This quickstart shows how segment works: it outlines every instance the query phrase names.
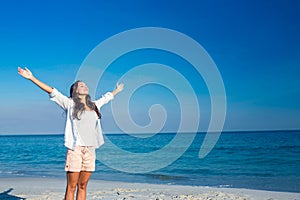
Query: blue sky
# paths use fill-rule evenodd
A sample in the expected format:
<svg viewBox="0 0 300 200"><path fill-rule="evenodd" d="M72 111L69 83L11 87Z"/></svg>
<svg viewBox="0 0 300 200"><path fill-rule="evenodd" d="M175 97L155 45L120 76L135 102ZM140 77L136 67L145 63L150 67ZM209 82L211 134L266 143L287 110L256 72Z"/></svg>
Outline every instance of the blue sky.
<svg viewBox="0 0 300 200"><path fill-rule="evenodd" d="M27 66L39 78L67 95L70 86L74 81L81 64L88 54L101 42L118 33L135 28L146 27L163 27L181 32L192 38L202 45L217 65L225 85L227 101L227 113L224 130L245 130L300 129L300 36L300 28L299 1L281 1L271 0L257 1L108 1L23 1L14 0L0 2L0 72L2 91L0 109L0 134L22 133L62 133L64 124L62 110L49 100L48 96L31 83L17 75L17 66ZM110 68L97 90L97 96L113 89L116 81L133 66L149 62L163 63L181 71L193 84L201 109L201 118L199 130L205 130L210 117L209 110L210 104L207 89L199 76L195 75L193 70L179 67L180 60L164 52L147 50L116 60L115 66ZM173 131L178 128L180 111L174 111L178 106L175 96L166 88L153 85L148 85L138 90L132 97L130 104L132 118L141 126L149 124L148 108L153 104L162 104L169 114L163 131ZM114 122L109 105L102 108L103 120L103 129L107 132L116 132L120 131ZM148 74L140 74L138 78L143 79ZM113 105L118 103L117 97Z"/></svg>

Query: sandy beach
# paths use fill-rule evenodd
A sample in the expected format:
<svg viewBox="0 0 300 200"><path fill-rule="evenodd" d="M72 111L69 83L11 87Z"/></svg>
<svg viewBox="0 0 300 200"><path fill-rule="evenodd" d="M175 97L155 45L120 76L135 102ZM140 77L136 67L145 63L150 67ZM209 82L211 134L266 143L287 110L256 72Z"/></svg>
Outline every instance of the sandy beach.
<svg viewBox="0 0 300 200"><path fill-rule="evenodd" d="M114 182L95 180L91 180L88 187L87 199L118 200L197 200L257 200L300 200L300 193L279 192L243 189L227 188L219 188L173 185L147 184L136 183ZM0 178L0 200L4 199L15 200L19 199L38 200L40 199L55 200L63 199L65 187L65 179L49 178Z"/></svg>

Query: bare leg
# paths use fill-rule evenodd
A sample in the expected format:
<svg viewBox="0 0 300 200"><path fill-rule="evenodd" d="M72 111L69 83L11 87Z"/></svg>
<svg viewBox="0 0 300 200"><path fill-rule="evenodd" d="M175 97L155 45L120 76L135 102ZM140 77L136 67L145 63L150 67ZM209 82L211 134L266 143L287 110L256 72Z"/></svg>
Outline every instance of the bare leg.
<svg viewBox="0 0 300 200"><path fill-rule="evenodd" d="M80 200L86 200L86 190L88 182L91 176L92 172L85 171L81 171L80 173L78 182L77 187L77 198L75 199Z"/></svg>
<svg viewBox="0 0 300 200"><path fill-rule="evenodd" d="M74 194L76 190L76 188L79 178L80 172L67 172L66 177L67 175L67 185L65 195L65 200L74 200Z"/></svg>

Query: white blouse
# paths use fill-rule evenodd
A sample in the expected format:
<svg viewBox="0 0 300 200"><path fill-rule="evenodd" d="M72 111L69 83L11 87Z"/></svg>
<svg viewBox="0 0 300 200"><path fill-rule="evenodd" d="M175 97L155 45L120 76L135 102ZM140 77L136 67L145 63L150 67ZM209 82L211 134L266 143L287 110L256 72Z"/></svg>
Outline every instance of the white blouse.
<svg viewBox="0 0 300 200"><path fill-rule="evenodd" d="M60 107L66 111L67 115L64 138L65 142L64 145L68 148L74 150L76 146L79 134L82 135L79 131L77 124L75 119L73 119L73 109L74 103L72 99L67 97L54 88L51 94L49 94L51 100L57 103ZM104 142L100 119L99 120L97 116L96 122L94 131L95 130L96 131L94 139L94 147L97 148L104 144ZM111 92L108 92L100 98L94 102L96 105L99 110L104 104L105 104L112 100L113 100L114 96ZM85 142L82 140L78 142ZM93 112L96 114L94 110Z"/></svg>

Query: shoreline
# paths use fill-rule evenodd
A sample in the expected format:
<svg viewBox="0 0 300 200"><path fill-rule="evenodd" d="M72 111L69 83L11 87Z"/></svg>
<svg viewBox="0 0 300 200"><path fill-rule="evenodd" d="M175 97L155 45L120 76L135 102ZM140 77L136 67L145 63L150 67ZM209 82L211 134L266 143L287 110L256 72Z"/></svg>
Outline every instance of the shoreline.
<svg viewBox="0 0 300 200"><path fill-rule="evenodd" d="M300 200L300 193L270 191L264 190L258 190L234 188L219 188L199 186L177 185L159 184L135 183L97 180L91 179L87 189L87 199L102 199L107 200L116 199L149 200L176 200L196 200L200 199L207 200L221 200L225 199L246 200L265 200L270 199L275 200L285 200L289 199L294 200ZM20 178L13 177L11 178L0 178L0 199L24 199L28 200L47 199L63 199L66 185L66 180L62 178L51 178L47 177L35 178L20 177Z"/></svg>

